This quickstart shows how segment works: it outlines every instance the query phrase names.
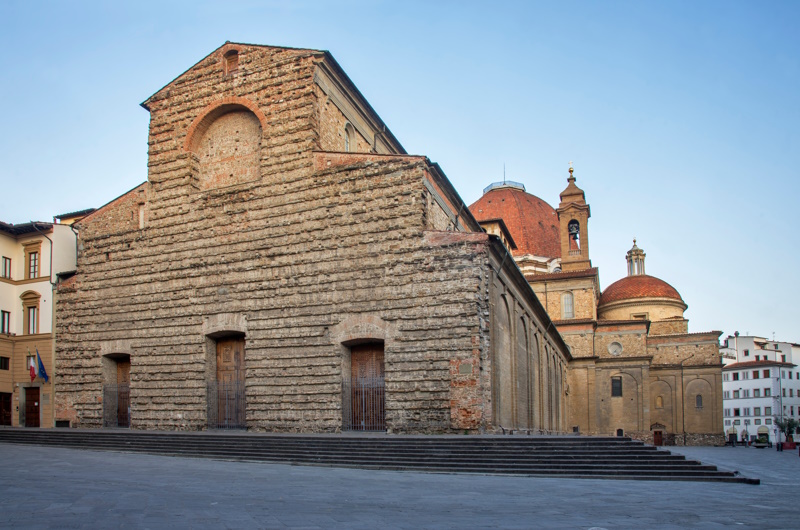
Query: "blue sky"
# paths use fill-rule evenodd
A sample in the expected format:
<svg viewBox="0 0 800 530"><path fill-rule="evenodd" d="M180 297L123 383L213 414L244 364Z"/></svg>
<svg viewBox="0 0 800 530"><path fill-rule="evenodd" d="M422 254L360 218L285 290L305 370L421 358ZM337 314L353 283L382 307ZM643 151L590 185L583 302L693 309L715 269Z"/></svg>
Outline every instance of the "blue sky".
<svg viewBox="0 0 800 530"><path fill-rule="evenodd" d="M410 153L426 155L440 164L468 205L479 198L485 186L504 177L524 183L529 191L555 206L565 185L569 160L592 208L589 230L591 256L604 288L625 274L625 256L634 235L647 254L647 271L676 286L689 306L690 331L737 331L800 343L800 289L797 278L800 250L796 209L800 182L800 2L625 2L313 1L227 1L48 2L5 0L0 6L0 72L4 118L0 133L0 221L50 220L54 214L101 205L146 179L148 113L138 104L227 40L329 50Z"/></svg>

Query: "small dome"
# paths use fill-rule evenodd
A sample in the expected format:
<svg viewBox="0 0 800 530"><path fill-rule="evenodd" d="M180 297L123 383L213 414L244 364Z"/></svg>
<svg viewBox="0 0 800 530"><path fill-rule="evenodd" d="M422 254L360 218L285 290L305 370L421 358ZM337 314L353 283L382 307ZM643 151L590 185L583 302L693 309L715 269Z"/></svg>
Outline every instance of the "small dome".
<svg viewBox="0 0 800 530"><path fill-rule="evenodd" d="M669 298L674 299L683 303L681 296L676 289L661 279L647 275L642 274L628 276L621 279L608 286L602 293L599 302L599 306L613 302L622 300L648 298Z"/></svg>
<svg viewBox="0 0 800 530"><path fill-rule="evenodd" d="M494 185L489 187L481 198L469 207L472 214L479 222L502 219L518 247L512 254L519 256L528 254L549 258L561 258L561 250L558 215L550 205L541 199L524 191L520 185Z"/></svg>

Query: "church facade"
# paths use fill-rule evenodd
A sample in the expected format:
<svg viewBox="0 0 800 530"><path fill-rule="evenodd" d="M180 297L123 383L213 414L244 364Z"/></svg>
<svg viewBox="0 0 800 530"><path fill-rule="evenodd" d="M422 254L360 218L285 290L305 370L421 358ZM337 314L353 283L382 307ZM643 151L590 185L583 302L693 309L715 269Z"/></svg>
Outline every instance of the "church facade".
<svg viewBox="0 0 800 530"><path fill-rule="evenodd" d="M625 435L659 445L686 444L724 444L722 429L722 362L719 350L719 331L689 333L684 313L687 307L677 290L661 279L645 274L645 254L635 243L627 255L628 275L600 291L599 270L590 264L588 224L590 209L570 167L567 189L561 193L559 206L555 209L539 198L526 192L522 184L499 183L488 187L481 198L469 207L488 233L500 232L501 224L515 247L510 249L525 276L570 348L571 356L568 373L569 425L575 430L586 434Z"/></svg>
<svg viewBox="0 0 800 530"><path fill-rule="evenodd" d="M285 432L335 432L343 430L375 430L391 432L565 432L572 416L567 407L569 348L500 238L485 233L439 167L422 156L409 156L328 52L226 43L143 102L150 115L148 180L79 221L78 272L58 287L56 420L78 427L119 427L190 430L229 428Z"/></svg>

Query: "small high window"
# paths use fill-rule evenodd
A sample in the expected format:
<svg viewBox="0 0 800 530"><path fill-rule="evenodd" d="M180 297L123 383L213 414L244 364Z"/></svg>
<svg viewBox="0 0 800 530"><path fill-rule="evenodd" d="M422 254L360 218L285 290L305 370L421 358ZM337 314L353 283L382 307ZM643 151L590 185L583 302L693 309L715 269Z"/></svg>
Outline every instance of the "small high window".
<svg viewBox="0 0 800 530"><path fill-rule="evenodd" d="M749 349L744 349L744 353L742 354L746 357L749 356Z"/></svg>
<svg viewBox="0 0 800 530"><path fill-rule="evenodd" d="M574 318L574 296L572 292L567 292L562 295L562 319L569 319Z"/></svg>
<svg viewBox="0 0 800 530"><path fill-rule="evenodd" d="M701 409L703 408L703 400L702 395L698 395L700 394L696 395L696 408Z"/></svg>
<svg viewBox="0 0 800 530"><path fill-rule="evenodd" d="M238 70L238 66L239 56L238 51L234 50L227 51L224 56L224 65L225 75L230 75Z"/></svg>
<svg viewBox="0 0 800 530"><path fill-rule="evenodd" d="M622 378L618 376L611 378L611 397L622 397Z"/></svg>
<svg viewBox="0 0 800 530"><path fill-rule="evenodd" d="M353 127L350 123L347 123L344 128L344 152L355 152L356 150L355 131Z"/></svg>

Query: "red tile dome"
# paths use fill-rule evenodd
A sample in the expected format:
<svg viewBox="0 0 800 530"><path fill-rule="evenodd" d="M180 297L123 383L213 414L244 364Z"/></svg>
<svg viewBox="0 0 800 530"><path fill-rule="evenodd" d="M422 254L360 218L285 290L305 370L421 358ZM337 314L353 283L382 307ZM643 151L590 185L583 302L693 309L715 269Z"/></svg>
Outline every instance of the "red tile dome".
<svg viewBox="0 0 800 530"><path fill-rule="evenodd" d="M561 258L561 251L558 216L554 208L541 199L524 191L521 185L501 185L490 187L481 198L469 207L472 214L479 222L500 219L504 222L517 246L512 255L519 256L529 254L542 257L553 258Z"/></svg>
<svg viewBox="0 0 800 530"><path fill-rule="evenodd" d="M602 293L599 302L599 306L609 303L621 300L647 298L669 298L684 302L676 289L661 279L651 276L642 274L640 275L633 275L625 277L609 285Z"/></svg>

